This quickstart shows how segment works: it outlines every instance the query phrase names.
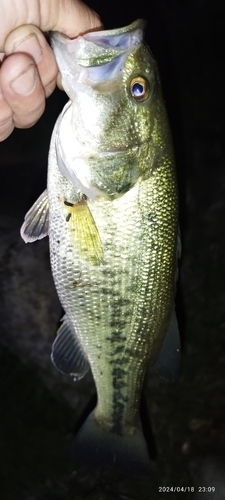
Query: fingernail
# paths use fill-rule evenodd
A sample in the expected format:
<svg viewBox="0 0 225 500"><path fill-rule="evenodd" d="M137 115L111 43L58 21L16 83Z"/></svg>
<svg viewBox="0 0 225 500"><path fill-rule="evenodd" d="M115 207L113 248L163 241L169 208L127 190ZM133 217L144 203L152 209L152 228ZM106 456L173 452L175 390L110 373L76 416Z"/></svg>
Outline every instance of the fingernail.
<svg viewBox="0 0 225 500"><path fill-rule="evenodd" d="M27 53L32 56L36 63L38 63L42 57L43 53L43 51L39 43L37 36L34 34L32 34L18 43L15 43L14 47L13 48L13 52L18 52L18 51Z"/></svg>
<svg viewBox="0 0 225 500"><path fill-rule="evenodd" d="M26 96L30 95L33 91L36 85L37 73L35 65L30 65L27 70L19 74L15 79L11 80L10 85L13 91L22 96Z"/></svg>

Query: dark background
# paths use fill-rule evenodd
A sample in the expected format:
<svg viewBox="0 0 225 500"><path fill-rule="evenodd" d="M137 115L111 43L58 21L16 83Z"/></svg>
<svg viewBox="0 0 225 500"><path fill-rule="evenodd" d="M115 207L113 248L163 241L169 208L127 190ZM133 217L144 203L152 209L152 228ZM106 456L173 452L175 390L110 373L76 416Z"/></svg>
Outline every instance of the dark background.
<svg viewBox="0 0 225 500"><path fill-rule="evenodd" d="M68 457L74 428L94 393L94 386L90 375L76 385L57 374L49 359L51 348L61 314L61 308L55 293L50 272L47 239L27 246L20 238L19 231L25 213L45 187L48 149L53 125L66 99L59 90L48 101L45 114L32 129L15 131L0 147L0 272L1 276L0 297L0 498L7 500L55 500L59 498L98 500L143 500L167 498L183 498L224 500L225 496L225 244L224 217L225 213L224 98L224 50L225 2L220 0L152 0L132 3L123 0L103 3L97 0L88 3L99 13L106 28L123 26L142 16L147 20L146 40L158 61L164 94L173 133L176 156L180 196L180 218L183 248L178 289L177 305L182 341L182 363L180 377L174 385L160 386L147 376L145 386L145 402L141 409L147 435L151 426L154 438L154 476L148 480L128 478L112 470L93 471L73 464ZM159 486L192 487L192 492L159 492ZM215 493L203 492L200 487L216 487Z"/></svg>

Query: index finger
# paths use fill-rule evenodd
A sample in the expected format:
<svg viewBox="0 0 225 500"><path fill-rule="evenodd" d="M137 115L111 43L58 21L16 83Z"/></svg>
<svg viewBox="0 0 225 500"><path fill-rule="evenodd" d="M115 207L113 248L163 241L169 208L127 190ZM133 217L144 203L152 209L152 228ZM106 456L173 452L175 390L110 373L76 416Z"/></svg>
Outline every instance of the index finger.
<svg viewBox="0 0 225 500"><path fill-rule="evenodd" d="M19 26L27 24L33 24L43 31L59 31L70 37L75 37L87 31L93 30L101 27L101 22L97 14L80 0L22 0L1 0L0 5L0 52L4 51L4 43L9 33Z"/></svg>

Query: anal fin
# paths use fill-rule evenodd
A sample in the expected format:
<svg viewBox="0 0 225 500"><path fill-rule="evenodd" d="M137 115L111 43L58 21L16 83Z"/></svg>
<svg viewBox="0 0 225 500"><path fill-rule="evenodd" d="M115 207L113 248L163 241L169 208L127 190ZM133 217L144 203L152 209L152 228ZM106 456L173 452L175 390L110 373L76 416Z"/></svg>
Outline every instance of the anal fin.
<svg viewBox="0 0 225 500"><path fill-rule="evenodd" d="M89 369L89 363L80 343L77 337L73 327L69 321L66 315L62 318L63 323L58 330L57 336L53 344L52 349L51 357L52 361L58 370L67 375L71 376L76 381L82 378L86 374Z"/></svg>

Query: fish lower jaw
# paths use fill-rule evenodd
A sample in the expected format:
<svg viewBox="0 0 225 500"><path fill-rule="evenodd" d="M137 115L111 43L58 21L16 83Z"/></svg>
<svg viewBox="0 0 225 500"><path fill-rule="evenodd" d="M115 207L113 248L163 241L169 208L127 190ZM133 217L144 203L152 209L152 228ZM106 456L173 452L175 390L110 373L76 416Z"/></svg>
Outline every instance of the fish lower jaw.
<svg viewBox="0 0 225 500"><path fill-rule="evenodd" d="M80 137L80 131L71 127L66 127L63 122L59 126L58 136L57 138L58 148L63 156L73 161L81 161L90 164L93 160L96 164L100 160L115 160L118 156L118 162L123 155L125 160L127 156L134 155L138 157L139 155L139 151L143 143L122 143L118 144L114 143L110 144L104 144L104 143L99 136L95 136L91 131L85 130Z"/></svg>
<svg viewBox="0 0 225 500"><path fill-rule="evenodd" d="M86 141L82 143L76 139L76 146L75 150L77 151L77 158L88 160L91 158L95 158L96 161L102 158L115 158L118 154L118 156L123 155L138 154L139 149L143 143L129 144L118 144L120 145L111 144L106 145L93 137L94 140Z"/></svg>

